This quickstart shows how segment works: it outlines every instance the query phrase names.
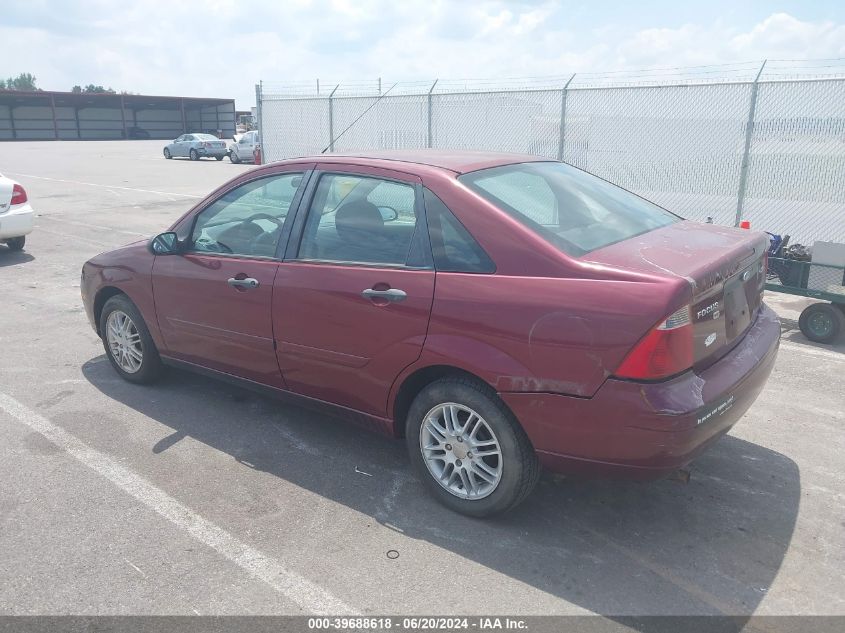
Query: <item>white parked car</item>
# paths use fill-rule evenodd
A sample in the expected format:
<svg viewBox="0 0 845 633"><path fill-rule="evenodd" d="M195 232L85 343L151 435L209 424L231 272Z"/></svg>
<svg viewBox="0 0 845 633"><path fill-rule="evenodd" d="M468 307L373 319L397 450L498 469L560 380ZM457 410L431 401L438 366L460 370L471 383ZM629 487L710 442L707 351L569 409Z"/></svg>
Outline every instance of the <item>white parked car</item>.
<svg viewBox="0 0 845 633"><path fill-rule="evenodd" d="M18 251L23 249L25 242L25 236L32 231L34 223L34 212L28 201L25 189L18 183L0 174L0 242L4 243L12 250Z"/></svg>
<svg viewBox="0 0 845 633"><path fill-rule="evenodd" d="M254 162L254 152L258 145L258 131L248 131L243 134L233 143L229 145L229 156L232 163L250 162Z"/></svg>

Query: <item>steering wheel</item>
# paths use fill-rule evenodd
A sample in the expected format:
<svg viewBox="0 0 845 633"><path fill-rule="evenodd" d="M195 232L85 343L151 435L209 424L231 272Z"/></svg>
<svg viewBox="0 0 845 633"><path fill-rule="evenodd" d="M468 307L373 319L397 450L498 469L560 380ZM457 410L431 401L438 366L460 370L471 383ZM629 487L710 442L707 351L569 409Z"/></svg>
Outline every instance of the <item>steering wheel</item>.
<svg viewBox="0 0 845 633"><path fill-rule="evenodd" d="M258 249L257 248L262 242L271 238L279 231L280 231L284 223L284 220L272 215L265 213L258 213L243 220L242 224L252 223L261 228L255 221L258 220L267 220L275 224L277 228L269 233L262 228L262 233L254 238L250 243L250 250L254 252Z"/></svg>
<svg viewBox="0 0 845 633"><path fill-rule="evenodd" d="M204 241L201 237L195 242L194 246L200 245L202 246L201 251L210 252L215 252L227 254L233 253L233 250L227 245L219 241L206 238Z"/></svg>

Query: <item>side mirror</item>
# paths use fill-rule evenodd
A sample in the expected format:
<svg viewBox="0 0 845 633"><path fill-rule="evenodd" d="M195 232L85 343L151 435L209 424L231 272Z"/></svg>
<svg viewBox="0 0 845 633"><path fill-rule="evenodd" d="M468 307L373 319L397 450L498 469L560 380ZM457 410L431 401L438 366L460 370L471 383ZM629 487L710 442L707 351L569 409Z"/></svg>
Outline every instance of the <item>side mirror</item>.
<svg viewBox="0 0 845 633"><path fill-rule="evenodd" d="M378 208L383 220L386 222L392 222L398 218L398 213L395 209L386 206L378 207Z"/></svg>
<svg viewBox="0 0 845 633"><path fill-rule="evenodd" d="M155 255L169 255L178 253L180 245L178 238L175 232L164 232L152 238L149 243L149 250Z"/></svg>

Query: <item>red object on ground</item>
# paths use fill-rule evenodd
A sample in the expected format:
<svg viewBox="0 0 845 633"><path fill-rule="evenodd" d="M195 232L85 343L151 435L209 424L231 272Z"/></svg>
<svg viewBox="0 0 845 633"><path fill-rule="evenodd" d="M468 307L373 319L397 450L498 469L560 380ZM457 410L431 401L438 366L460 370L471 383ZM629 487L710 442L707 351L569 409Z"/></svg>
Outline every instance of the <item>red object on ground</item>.
<svg viewBox="0 0 845 633"><path fill-rule="evenodd" d="M254 159L254 164L257 165L261 165L262 163L261 147L256 147L253 153Z"/></svg>
<svg viewBox="0 0 845 633"><path fill-rule="evenodd" d="M751 228L751 224L749 220L742 220L740 223L740 228L750 230Z"/></svg>

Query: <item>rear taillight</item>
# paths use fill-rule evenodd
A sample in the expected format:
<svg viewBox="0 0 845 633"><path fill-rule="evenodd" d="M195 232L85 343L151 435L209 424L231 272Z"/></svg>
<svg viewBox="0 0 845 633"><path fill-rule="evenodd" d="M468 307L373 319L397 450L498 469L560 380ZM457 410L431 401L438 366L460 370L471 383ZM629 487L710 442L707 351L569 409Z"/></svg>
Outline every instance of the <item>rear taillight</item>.
<svg viewBox="0 0 845 633"><path fill-rule="evenodd" d="M616 371L618 377L640 380L657 380L683 372L692 367L694 350L693 331L690 307L686 306L672 314L656 326L630 351Z"/></svg>
<svg viewBox="0 0 845 633"><path fill-rule="evenodd" d="M210 142L204 142L202 143L203 147L210 148L212 145L212 143Z"/></svg>
<svg viewBox="0 0 845 633"><path fill-rule="evenodd" d="M26 192L23 187L19 184L14 184L12 192L11 203L13 205L22 204L28 201Z"/></svg>

